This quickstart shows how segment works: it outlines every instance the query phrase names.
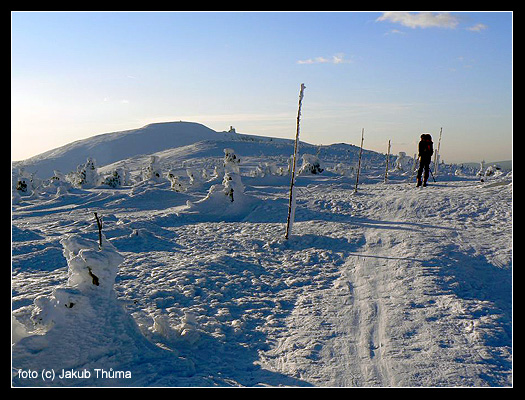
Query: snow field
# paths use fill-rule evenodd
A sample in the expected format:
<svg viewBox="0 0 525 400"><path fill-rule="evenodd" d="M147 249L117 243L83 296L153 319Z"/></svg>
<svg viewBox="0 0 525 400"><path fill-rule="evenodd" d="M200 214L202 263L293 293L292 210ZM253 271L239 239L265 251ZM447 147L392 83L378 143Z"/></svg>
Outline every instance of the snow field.
<svg viewBox="0 0 525 400"><path fill-rule="evenodd" d="M175 193L158 184L118 190L94 189L79 191L45 202L21 205L13 213L13 308L19 340L13 354L13 368L102 368L132 371L132 379L65 380L47 385L184 386L508 386L512 383L511 231L512 186L484 187L469 181L440 183L418 190L407 184L363 184L355 195L352 183L317 177L298 187L297 211L292 239L283 241L287 207L286 186L252 186L243 179L249 204L223 216L213 207L193 209L185 204L189 198L194 205L207 194ZM39 296L51 297L68 285L68 260L63 256L64 238L73 233L96 245L96 227L91 209L103 216L105 237L122 258L113 287L114 297L89 296L84 309L43 334L35 331L30 320ZM15 379L15 386L45 384Z"/></svg>
<svg viewBox="0 0 525 400"><path fill-rule="evenodd" d="M306 154L296 187L297 205L291 239L284 240L290 178L285 174L291 142L209 131L198 124L168 123L77 142L54 151L58 158L37 157L28 161L26 167L68 165L91 148L115 149L123 153L105 161L114 163L75 177L90 180L79 187L65 182L60 173L42 185L27 172L12 173L27 184L28 192L13 189L12 236L13 386L512 386L512 175L492 174L483 185L442 164L438 183L419 189L408 183L411 171L395 170L384 185L383 155L371 152L364 158L360 189L354 194L355 148L344 144L323 148L305 145L314 156ZM73 375L47 381L31 379L19 371L43 371L69 371ZM155 154L137 154L137 147L155 137ZM94 211L103 219L103 248L99 248ZM120 177L120 185L97 185L98 178ZM119 143L132 137L136 143L120 148ZM242 163L232 148L241 149Z"/></svg>

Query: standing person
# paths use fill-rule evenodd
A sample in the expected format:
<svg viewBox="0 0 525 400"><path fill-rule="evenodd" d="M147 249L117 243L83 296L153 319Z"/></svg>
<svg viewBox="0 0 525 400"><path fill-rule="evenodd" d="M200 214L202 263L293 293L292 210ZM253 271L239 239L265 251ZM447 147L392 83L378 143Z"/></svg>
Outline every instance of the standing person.
<svg viewBox="0 0 525 400"><path fill-rule="evenodd" d="M421 136L421 139L418 146L420 163L417 176L417 187L421 186L422 182L421 179L424 169L423 182L423 186L427 186L427 182L429 175L429 171L431 159L433 152L433 144L432 140L431 135L427 133L423 133Z"/></svg>

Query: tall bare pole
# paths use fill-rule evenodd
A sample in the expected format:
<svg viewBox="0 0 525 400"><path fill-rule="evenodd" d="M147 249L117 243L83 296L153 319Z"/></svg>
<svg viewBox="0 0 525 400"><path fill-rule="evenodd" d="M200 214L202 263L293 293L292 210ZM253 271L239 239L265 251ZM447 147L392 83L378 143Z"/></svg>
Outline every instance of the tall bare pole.
<svg viewBox="0 0 525 400"><path fill-rule="evenodd" d="M386 183L388 178L388 173L389 161L389 157L391 142L389 139L388 144L386 159L386 163L385 176L384 182Z"/></svg>
<svg viewBox="0 0 525 400"><path fill-rule="evenodd" d="M440 145L442 133L442 128L441 126L440 132L438 144L437 150L434 155L434 174L437 175L439 158Z"/></svg>
<svg viewBox="0 0 525 400"><path fill-rule="evenodd" d="M300 125L300 121L302 102L304 96L304 92L305 86L303 82L300 87L298 110L297 116L296 135L294 149L290 188L289 205L285 238L287 241L291 233L292 227L294 221L295 213L295 203L296 199L295 194L295 174L297 157L299 142Z"/></svg>
<svg viewBox="0 0 525 400"><path fill-rule="evenodd" d="M362 152L363 148L364 134L364 128L362 128L361 144L360 149L358 164L357 172L356 177L356 182L354 192L355 194L357 191L357 190L359 179L360 169Z"/></svg>

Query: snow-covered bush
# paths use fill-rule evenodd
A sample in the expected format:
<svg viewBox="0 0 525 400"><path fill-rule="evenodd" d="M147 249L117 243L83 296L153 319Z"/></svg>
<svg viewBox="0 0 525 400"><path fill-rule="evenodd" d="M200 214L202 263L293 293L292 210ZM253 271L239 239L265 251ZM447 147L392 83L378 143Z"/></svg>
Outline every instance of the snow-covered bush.
<svg viewBox="0 0 525 400"><path fill-rule="evenodd" d="M106 176L102 179L101 184L106 185L113 188L117 188L123 186L127 186L131 184L129 171L124 167L119 167L112 171L110 175Z"/></svg>
<svg viewBox="0 0 525 400"><path fill-rule="evenodd" d="M171 170L166 174L167 179L170 181L171 185L171 189L177 192L182 192L186 190L180 181L180 177Z"/></svg>
<svg viewBox="0 0 525 400"><path fill-rule="evenodd" d="M232 149L224 149L225 154L224 163L224 176L221 184L216 184L211 186L205 198L194 203L188 202L189 209L198 210L205 213L228 214L240 212L242 213L246 205L250 204L252 198L244 193L245 188L242 182L240 174L238 173L240 160L235 154Z"/></svg>
<svg viewBox="0 0 525 400"><path fill-rule="evenodd" d="M485 162L484 160L480 162L480 168L476 175L481 177L484 176L484 168Z"/></svg>
<svg viewBox="0 0 525 400"><path fill-rule="evenodd" d="M153 359L159 356L160 350L144 337L132 316L128 314L117 299L113 287L116 275L123 258L111 244L103 237L101 250L98 242L72 234L61 241L68 264L68 281L66 285L55 287L50 295L41 295L34 300L34 307L31 317L35 329L29 329L28 323L13 322L13 332L12 363L15 370L36 370L40 371L58 368L56 377L47 380L33 379L29 384L46 386L105 385L120 386L132 384L137 377L128 367L108 379L102 379L93 372L93 367L113 372L113 368L120 363L132 366L144 359ZM188 370L177 356L169 360L175 374L185 374ZM90 371L89 375L66 377L58 376L61 369L77 369L81 371ZM23 381L18 380L17 385L24 385Z"/></svg>
<svg viewBox="0 0 525 400"><path fill-rule="evenodd" d="M29 188L30 182L28 178L21 176L17 179L16 188L16 189L20 194L25 195L30 194L30 192Z"/></svg>
<svg viewBox="0 0 525 400"><path fill-rule="evenodd" d="M158 181L162 179L162 174L160 166L158 162L159 161L157 156L151 156L149 165L143 169L142 173L142 177L143 181L153 180L154 181Z"/></svg>
<svg viewBox="0 0 525 400"><path fill-rule="evenodd" d="M224 175L224 166L222 165L215 165L211 176L211 179L217 179Z"/></svg>
<svg viewBox="0 0 525 400"><path fill-rule="evenodd" d="M104 178L103 184L109 186L113 188L116 188L122 186L122 179L120 175L118 170L114 170L112 174Z"/></svg>
<svg viewBox="0 0 525 400"><path fill-rule="evenodd" d="M95 159L91 158L87 158L86 163L78 166L77 169L76 176L74 176L74 181L72 182L75 186L86 187L92 187L98 185L99 177L95 163Z"/></svg>
<svg viewBox="0 0 525 400"><path fill-rule="evenodd" d="M199 176L194 169L190 168L186 168L186 173L189 179L189 181L191 185L195 185L200 182Z"/></svg>
<svg viewBox="0 0 525 400"><path fill-rule="evenodd" d="M244 192L244 186L239 175L231 172L226 172L223 180L222 184L224 188L223 191L231 202L235 201L234 194L237 196L242 196Z"/></svg>
<svg viewBox="0 0 525 400"><path fill-rule="evenodd" d="M32 194L34 186L33 181L31 174L26 173L23 168L19 168L18 173L13 173L12 178L13 189L13 193L17 193L20 196L28 196Z"/></svg>
<svg viewBox="0 0 525 400"><path fill-rule="evenodd" d="M274 163L261 163L252 171L251 175L254 177L262 177L275 175L282 176L286 173L285 172L284 168L280 167L280 168Z"/></svg>
<svg viewBox="0 0 525 400"><path fill-rule="evenodd" d="M224 167L227 172L233 172L237 174L240 174L239 170L240 158L235 154L234 150L233 150L229 148L225 148L224 151L225 156L224 157Z"/></svg>
<svg viewBox="0 0 525 400"><path fill-rule="evenodd" d="M320 174L325 170L321 166L319 158L317 156L309 154L302 154L302 165L298 173L301 174Z"/></svg>
<svg viewBox="0 0 525 400"><path fill-rule="evenodd" d="M342 163L337 164L331 168L329 168L330 171L338 175L346 176L350 176L353 175L353 167L351 166L347 166Z"/></svg>
<svg viewBox="0 0 525 400"><path fill-rule="evenodd" d="M488 167L485 172L485 177L497 177L503 174L503 173L500 166L495 164Z"/></svg>
<svg viewBox="0 0 525 400"><path fill-rule="evenodd" d="M399 152L398 156L395 163L395 169L401 171L406 171L410 170L412 165L413 165L413 161L411 157L407 157L405 152Z"/></svg>
<svg viewBox="0 0 525 400"><path fill-rule="evenodd" d="M53 176L49 180L45 181L39 189L39 194L52 194L58 196L60 196L70 191L72 186L70 182L67 181L65 176L59 171L55 170Z"/></svg>
<svg viewBox="0 0 525 400"><path fill-rule="evenodd" d="M75 235L70 235L60 241L63 246L63 253L68 265L68 278L67 285L56 287L50 295L38 296L34 301L34 307L31 318L34 324L42 330L48 330L55 326L70 323L69 319L73 308L77 314L89 315L91 311L91 297L111 298L113 293L113 287L119 266L124 259L111 244L103 237L102 249L99 249L98 242Z"/></svg>
<svg viewBox="0 0 525 400"><path fill-rule="evenodd" d="M102 233L102 248L99 250L99 243L91 240L85 239L77 235L72 235L65 238L60 241L64 248L64 255L68 264L68 286L79 289L83 293L94 290L105 295L109 295L112 290L115 279L118 272L118 268L124 259L110 242L106 240Z"/></svg>

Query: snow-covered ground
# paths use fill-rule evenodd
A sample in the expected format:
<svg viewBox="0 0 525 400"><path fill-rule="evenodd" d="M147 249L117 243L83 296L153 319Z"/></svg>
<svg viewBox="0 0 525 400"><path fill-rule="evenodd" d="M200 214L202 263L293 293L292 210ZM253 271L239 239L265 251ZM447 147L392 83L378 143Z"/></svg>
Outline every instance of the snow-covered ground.
<svg viewBox="0 0 525 400"><path fill-rule="evenodd" d="M381 155L367 157L357 193L348 144L316 151L325 169L321 174L301 174L297 179L297 206L291 239L283 240L288 207L289 176L284 172L291 146L284 142L227 141L223 138L163 150L154 157L138 156L97 169L101 175L126 164L130 182L119 187L104 185L77 188L54 182L12 199L12 291L13 329L12 370L14 386L512 386L512 176L500 174L481 181L476 176L458 176L444 167L427 188L415 188L410 170L392 172L385 185ZM163 171L171 170L185 187L180 193L167 178L138 179L148 162ZM242 159L237 169L213 171L230 147ZM103 220L101 243L94 212Z"/></svg>

